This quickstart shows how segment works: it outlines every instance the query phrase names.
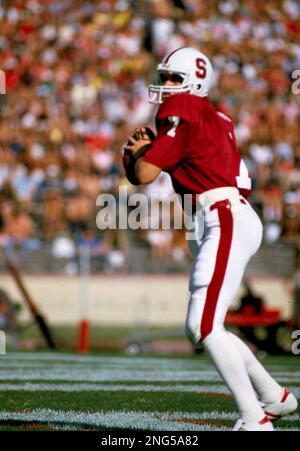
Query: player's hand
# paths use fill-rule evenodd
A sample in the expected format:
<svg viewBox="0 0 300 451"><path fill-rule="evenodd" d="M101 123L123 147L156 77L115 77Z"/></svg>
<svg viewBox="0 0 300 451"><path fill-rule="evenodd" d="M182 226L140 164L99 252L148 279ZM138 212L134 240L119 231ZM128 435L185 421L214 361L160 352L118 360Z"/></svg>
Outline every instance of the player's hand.
<svg viewBox="0 0 300 451"><path fill-rule="evenodd" d="M137 158L143 153L150 147L152 142L155 138L155 136L151 129L147 127L141 128L136 129L134 135L129 137L124 147L125 152L129 152L132 155Z"/></svg>

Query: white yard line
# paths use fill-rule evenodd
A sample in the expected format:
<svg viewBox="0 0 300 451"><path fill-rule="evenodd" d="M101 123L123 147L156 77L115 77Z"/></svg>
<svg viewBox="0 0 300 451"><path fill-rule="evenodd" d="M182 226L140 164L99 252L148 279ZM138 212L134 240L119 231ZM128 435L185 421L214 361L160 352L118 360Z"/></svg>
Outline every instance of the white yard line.
<svg viewBox="0 0 300 451"><path fill-rule="evenodd" d="M158 361L150 364L132 363L130 364L127 362L115 364L109 361L103 362L58 362L22 361L3 361L2 356L0 356L0 371L4 370L7 368L39 368L43 369L56 368L66 369L67 368L75 368L83 371L86 368L102 369L121 370L119 369L133 370L152 371L154 368L161 371L174 371L214 371L213 366L211 365L196 364L188 363L184 365L180 364L172 365L174 364L160 364Z"/></svg>
<svg viewBox="0 0 300 451"><path fill-rule="evenodd" d="M152 430L157 431L161 430L180 431L202 431L221 430L213 425L199 425L191 423L186 423L179 421L175 416L174 420L170 414L164 414L157 412L104 412L94 413L76 412L72 411L66 412L42 409L28 413L0 412L0 421L7 420L11 421L16 420L28 422L37 422L47 424L52 424L64 426L68 426L76 425L78 428L83 427L87 428L92 427L112 428L112 430L122 429L145 430ZM225 425L222 429L228 429Z"/></svg>
<svg viewBox="0 0 300 451"><path fill-rule="evenodd" d="M72 367L65 369L53 369L49 368L44 370L40 369L15 369L14 371L0 370L0 380L58 380L81 381L130 381L128 380L137 381L180 381L184 380L188 381L211 380L220 381L219 376L213 372L191 371L161 371L152 369L152 371L126 370L110 370L104 369L94 370L89 368L83 369L77 369Z"/></svg>
<svg viewBox="0 0 300 451"><path fill-rule="evenodd" d="M103 356L83 356L67 353L37 353L19 353L11 352L0 357L0 367L5 367L8 362L16 364L16 365L28 362L28 361L52 364L56 361L57 363L66 364L70 363L75 364L88 364L92 363L101 365L118 366L127 366L133 368L143 366L152 369L155 364L156 367L188 369L187 368L195 370L204 369L210 370L212 367L208 360L202 361L202 357L196 358L188 358L184 359L176 358L166 358L162 357L158 358L132 357L123 356L119 357ZM286 365L268 364L267 367L273 372L288 373L292 370ZM300 371L296 374L300 375Z"/></svg>
<svg viewBox="0 0 300 451"><path fill-rule="evenodd" d="M62 428L79 427L100 427L117 429L124 428L128 428L137 430L200 431L212 431L229 430L229 427L220 424L216 426L215 421L236 421L237 415L233 413L211 412L205 412L201 414L185 412L164 413L158 412L135 412L121 411L90 413L86 412L66 411L67 412L43 409L38 409L30 412L0 412L0 421L14 421L35 422L45 424L53 424ZM205 422L205 424L197 424L197 422ZM291 430L286 427L281 430ZM298 416L294 421L300 418Z"/></svg>
<svg viewBox="0 0 300 451"><path fill-rule="evenodd" d="M0 381L31 381L35 380L46 381L101 382L122 382L120 381L147 382L183 382L181 381L202 383L209 382L213 382L217 383L221 382L221 378L216 371L195 370L165 370L156 368L152 368L148 370L136 369L129 370L119 369L110 369L106 367L100 368L86 367L88 368L75 368L72 366L53 366L45 368L38 367L34 368L21 367L10 369L0 369ZM300 379L300 373L273 373L278 382L283 384L298 383Z"/></svg>
<svg viewBox="0 0 300 451"><path fill-rule="evenodd" d="M71 368L24 369L16 369L12 371L6 370L0 370L0 381L11 380L48 380L82 381L97 382L106 381L110 382L115 381L132 381L136 382L153 381L198 381L211 381L219 382L220 378L216 372L210 371L169 371L153 369L148 371L138 370L118 370L100 369L94 370L90 368L82 369Z"/></svg>
<svg viewBox="0 0 300 451"><path fill-rule="evenodd" d="M105 392L109 391L116 392L122 391L131 392L170 392L203 393L230 394L225 386L207 386L185 385L164 386L150 385L126 385L120 384L116 385L110 384L66 384L28 383L22 384L0 384L0 391L56 391L74 392L89 391Z"/></svg>
<svg viewBox="0 0 300 451"><path fill-rule="evenodd" d="M150 364L152 365L136 364L129 365L125 363L116 365L109 362L103 363L79 363L61 362L51 362L47 363L43 362L9 362L1 363L1 355L0 358L0 372L7 369L30 368L36 368L48 370L54 368L58 368L62 370L70 368L82 370L91 368L97 370L104 369L108 369L116 371L121 369L130 371L134 370L149 371L153 371L153 367L161 371L175 370L182 371L213 371L212 365L202 366L204 365L193 365L189 364L185 365L175 365L177 366L168 365Z"/></svg>
<svg viewBox="0 0 300 451"><path fill-rule="evenodd" d="M201 365L210 366L208 361L203 362L194 359L166 358L157 358L131 357L123 356L119 357L105 356L81 356L73 354L49 353L16 353L10 352L0 358L0 363L2 359L7 361L11 360L16 362L21 361L29 361L51 362L55 361L60 362L89 363L102 363L135 365L144 364L150 366L154 364L169 366L192 364L197 364L197 362Z"/></svg>
<svg viewBox="0 0 300 451"><path fill-rule="evenodd" d="M34 392L38 391L61 392L80 392L84 391L109 392L117 392L121 391L130 392L159 392L184 393L207 394L230 394L227 388L222 385L185 385L181 384L160 386L158 385L143 384L139 385L113 384L88 384L90 383L72 384L68 383L64 384L31 383L15 384L8 384L2 383L0 386L0 391L23 391ZM296 397L300 398L300 386L291 388Z"/></svg>
<svg viewBox="0 0 300 451"><path fill-rule="evenodd" d="M31 392L45 391L50 392L117 392L124 391L129 392L184 393L226 395L230 392L221 382L220 377L209 362L194 359L147 358L92 356L79 356L71 354L49 353L10 353L0 357L0 392L14 391ZM238 416L234 413L210 412L197 413L179 412L172 413L150 412L133 412L123 411L94 413L70 411L59 411L44 409L37 409L30 412L0 412L0 421L19 421L51 424L54 428L73 429L94 427L99 428L148 430L175 431L212 431L229 430L228 426L217 425L218 421L234 421ZM290 389L300 399L300 371L294 372L285 365L268 365L272 373L279 382L287 384L292 383L299 384ZM293 421L300 423L300 415L293 415L283 420L289 423ZM155 385L150 382L165 382L166 385ZM174 385L167 385L167 382L178 382ZM130 385L130 381L141 384ZM8 381L20 381L20 383L13 383ZM285 429L299 431L300 429ZM33 383L32 381L46 381ZM183 381L190 383L183 385ZM209 386L207 382L214 383Z"/></svg>

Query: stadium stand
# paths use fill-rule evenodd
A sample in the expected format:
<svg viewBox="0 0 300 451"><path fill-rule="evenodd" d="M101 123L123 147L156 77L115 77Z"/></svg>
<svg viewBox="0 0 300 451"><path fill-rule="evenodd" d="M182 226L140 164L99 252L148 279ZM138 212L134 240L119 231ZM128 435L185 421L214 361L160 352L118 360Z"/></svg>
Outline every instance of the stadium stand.
<svg viewBox="0 0 300 451"><path fill-rule="evenodd" d="M99 233L96 227L96 197L102 193L116 193L120 185L127 185L121 163L121 145L136 126L153 122L154 112L147 100L147 85L152 79L152 64L170 49L186 45L200 47L213 59L217 78L212 93L213 103L233 118L240 150L255 182L252 198L265 224L265 244L251 266L250 271L262 274L285 274L292 270L296 247L299 240L300 212L300 97L292 93L292 73L300 67L300 5L296 0L223 0L202 1L198 0L146 0L140 1L118 0L88 1L61 0L57 1L18 0L13 2L1 1L0 68L6 72L8 99L2 110L0 125L0 245L11 255L18 251L20 263L29 270L36 271L77 273L78 248L85 243L92 248L95 271L113 272L118 271L184 271L191 262L181 233L113 232ZM169 190L169 180L163 180L164 189Z"/></svg>

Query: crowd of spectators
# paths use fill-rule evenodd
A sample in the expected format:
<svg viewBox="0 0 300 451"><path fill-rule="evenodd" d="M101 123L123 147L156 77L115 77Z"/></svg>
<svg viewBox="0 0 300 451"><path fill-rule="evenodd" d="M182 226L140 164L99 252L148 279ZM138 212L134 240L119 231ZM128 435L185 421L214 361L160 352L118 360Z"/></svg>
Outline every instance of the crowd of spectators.
<svg viewBox="0 0 300 451"><path fill-rule="evenodd" d="M300 223L300 96L292 92L292 73L300 67L300 3L296 0L142 0L89 0L80 2L73 0L18 0L0 2L0 69L6 73L7 100L0 117L0 245L11 255L18 246L22 257L50 245L54 256L75 259L79 243L92 243L93 251L112 268L125 265L129 250L126 237L113 233L99 233L96 227L96 198L102 193L117 193L119 185L128 185L122 169L121 146L135 127L153 122L155 111L147 100L147 86L153 80L155 63L167 52L182 46L195 46L212 58L216 74L211 100L234 120L239 148L250 171L254 184L253 198L265 223L265 240L275 242L280 238L297 239ZM176 260L186 260L187 254L182 234L162 232L142 235L152 249L153 258L163 259L170 255ZM162 182L168 191L170 183L166 176Z"/></svg>

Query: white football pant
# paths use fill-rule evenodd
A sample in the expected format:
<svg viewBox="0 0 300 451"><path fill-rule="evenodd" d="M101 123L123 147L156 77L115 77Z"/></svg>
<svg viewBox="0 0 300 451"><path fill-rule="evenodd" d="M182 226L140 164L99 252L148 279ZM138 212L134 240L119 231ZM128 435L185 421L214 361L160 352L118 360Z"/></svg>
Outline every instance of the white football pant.
<svg viewBox="0 0 300 451"><path fill-rule="evenodd" d="M195 260L190 280L190 298L186 323L186 334L195 347L203 346L211 357L217 369L233 395L239 408L242 419L247 422L258 422L263 419L264 413L257 399L253 386L259 391L258 396L270 399L277 399L281 392L281 388L264 369L249 350L249 354L245 352L245 345L236 337L226 331L224 327L225 316L239 289L247 263L256 252L261 244L263 228L260 219L247 201L241 196L236 188L218 188L207 192L199 196L199 201L203 211L204 231L202 238L193 240L189 243ZM254 367L260 370L256 372L250 371Z"/></svg>

